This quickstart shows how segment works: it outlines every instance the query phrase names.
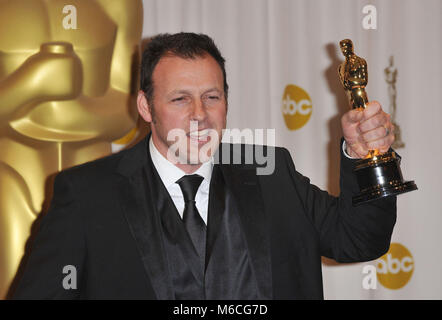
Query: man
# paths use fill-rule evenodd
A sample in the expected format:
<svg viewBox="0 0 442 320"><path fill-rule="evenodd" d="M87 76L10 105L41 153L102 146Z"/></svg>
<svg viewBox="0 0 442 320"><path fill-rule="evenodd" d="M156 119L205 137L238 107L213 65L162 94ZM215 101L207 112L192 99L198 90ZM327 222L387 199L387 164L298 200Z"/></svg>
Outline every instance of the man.
<svg viewBox="0 0 442 320"><path fill-rule="evenodd" d="M221 163L214 163L215 155L235 148L211 148L219 145L226 119L228 90L223 59L212 40L207 36L188 33L160 35L152 39L143 55L141 85L137 103L140 115L151 124L152 132L146 139L131 149L60 173L55 182L52 207L42 223L24 275L15 294L15 298L59 298L220 299L322 299L321 254L345 263L375 259L387 251L396 217L396 197L378 200L355 208L351 204L351 196L359 191L351 170L355 160L341 154L341 195L336 198L310 184L308 179L297 172L288 151L282 148L267 148L268 153L274 153L275 169L271 174L257 175L257 162L232 164L229 157ZM373 102L363 111L351 110L341 119L349 157L360 157L372 149L387 150L393 141L391 122L378 103ZM171 131L182 133L180 137L170 140ZM66 270L75 270L75 279L70 276ZM206 156L194 158L195 152Z"/></svg>

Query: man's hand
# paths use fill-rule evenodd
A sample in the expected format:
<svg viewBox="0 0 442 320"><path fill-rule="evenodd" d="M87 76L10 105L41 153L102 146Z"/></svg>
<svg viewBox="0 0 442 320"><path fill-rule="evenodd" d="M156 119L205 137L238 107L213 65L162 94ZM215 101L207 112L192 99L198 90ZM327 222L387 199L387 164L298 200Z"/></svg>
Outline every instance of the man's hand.
<svg viewBox="0 0 442 320"><path fill-rule="evenodd" d="M341 120L344 138L346 142L346 150L349 156L357 158L365 158L369 150L377 149L381 153L386 153L394 141L394 127L390 120L390 115L383 111L381 106L378 102L374 101L368 103L365 109L360 110L356 109L351 110L344 114Z"/></svg>

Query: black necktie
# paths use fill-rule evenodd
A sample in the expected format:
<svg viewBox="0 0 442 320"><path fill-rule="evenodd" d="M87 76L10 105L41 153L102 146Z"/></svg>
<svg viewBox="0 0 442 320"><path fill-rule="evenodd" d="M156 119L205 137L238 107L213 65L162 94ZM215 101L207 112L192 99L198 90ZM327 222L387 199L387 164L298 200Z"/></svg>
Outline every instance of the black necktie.
<svg viewBox="0 0 442 320"><path fill-rule="evenodd" d="M206 239L206 226L197 209L195 200L195 196L200 185L203 180L201 176L195 174L193 175L186 175L177 181L183 193L185 205L183 215L183 221L186 228L196 250L199 256L204 271Z"/></svg>

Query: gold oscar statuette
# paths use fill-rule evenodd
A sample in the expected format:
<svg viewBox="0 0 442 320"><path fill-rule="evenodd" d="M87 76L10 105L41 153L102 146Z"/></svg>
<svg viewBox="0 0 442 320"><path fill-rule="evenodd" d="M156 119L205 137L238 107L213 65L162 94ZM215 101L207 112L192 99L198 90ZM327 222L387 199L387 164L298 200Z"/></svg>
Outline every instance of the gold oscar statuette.
<svg viewBox="0 0 442 320"><path fill-rule="evenodd" d="M400 167L400 159L393 150L382 154L377 150L370 150L365 158L357 161L354 170L360 190L360 193L353 197L352 201L354 206L388 196L397 195L418 189L414 181L404 181ZM352 40L346 39L339 42L342 53L345 57L345 61L339 66L338 72L340 80L348 97L351 108L362 110L368 102L368 100L365 88L368 82L367 64L365 60L354 53Z"/></svg>

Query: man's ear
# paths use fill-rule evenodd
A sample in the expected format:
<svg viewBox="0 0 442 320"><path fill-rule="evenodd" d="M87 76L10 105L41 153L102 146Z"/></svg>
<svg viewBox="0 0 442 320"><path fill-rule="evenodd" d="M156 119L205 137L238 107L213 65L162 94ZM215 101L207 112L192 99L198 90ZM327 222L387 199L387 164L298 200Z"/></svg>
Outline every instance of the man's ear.
<svg viewBox="0 0 442 320"><path fill-rule="evenodd" d="M137 100L137 108L140 115L146 122L151 123L152 121L152 115L150 111L149 105L144 93L141 89L138 93Z"/></svg>

